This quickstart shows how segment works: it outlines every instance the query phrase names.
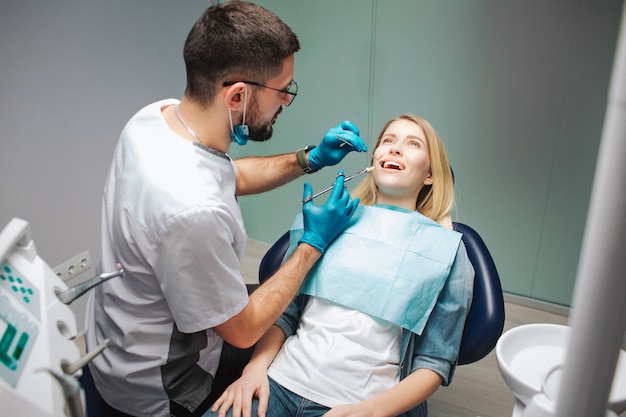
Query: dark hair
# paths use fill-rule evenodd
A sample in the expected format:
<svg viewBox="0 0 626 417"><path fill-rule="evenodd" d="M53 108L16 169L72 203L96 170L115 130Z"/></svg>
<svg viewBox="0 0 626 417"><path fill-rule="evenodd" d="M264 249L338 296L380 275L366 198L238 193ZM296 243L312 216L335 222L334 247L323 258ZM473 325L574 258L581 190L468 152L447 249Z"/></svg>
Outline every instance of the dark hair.
<svg viewBox="0 0 626 417"><path fill-rule="evenodd" d="M299 41L296 35L278 16L261 6L244 1L234 0L208 8L192 28L186 40L183 53L186 66L187 84L185 94L202 104L206 105L213 99L222 82L247 79L262 83L280 73L284 59L292 55L300 49Z"/></svg>

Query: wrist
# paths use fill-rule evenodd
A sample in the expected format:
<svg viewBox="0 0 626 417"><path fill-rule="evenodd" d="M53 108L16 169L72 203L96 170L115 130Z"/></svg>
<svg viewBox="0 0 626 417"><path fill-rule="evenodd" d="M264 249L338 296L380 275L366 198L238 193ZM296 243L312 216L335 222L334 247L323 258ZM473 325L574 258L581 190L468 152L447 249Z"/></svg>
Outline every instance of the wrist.
<svg viewBox="0 0 626 417"><path fill-rule="evenodd" d="M308 151L309 152L316 147L312 145L299 149L296 153L298 163L302 169L306 174L310 174L315 172L318 170L311 167L308 160L307 155Z"/></svg>
<svg viewBox="0 0 626 417"><path fill-rule="evenodd" d="M298 247L302 246L302 244L306 244L311 250L319 251L320 256L324 254L327 245L318 238L314 236L303 235L303 236L298 242Z"/></svg>
<svg viewBox="0 0 626 417"><path fill-rule="evenodd" d="M243 369L242 374L250 373L255 374L261 373L262 374L266 374L270 364L272 358L268 361L264 360L257 356L256 358L253 357L250 361Z"/></svg>

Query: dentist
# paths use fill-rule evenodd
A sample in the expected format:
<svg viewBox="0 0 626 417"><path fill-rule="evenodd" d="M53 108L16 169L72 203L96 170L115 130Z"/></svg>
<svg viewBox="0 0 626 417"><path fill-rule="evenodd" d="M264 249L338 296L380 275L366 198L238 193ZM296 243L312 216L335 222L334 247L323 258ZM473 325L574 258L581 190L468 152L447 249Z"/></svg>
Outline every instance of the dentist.
<svg viewBox="0 0 626 417"><path fill-rule="evenodd" d="M322 207L310 202L303 205L304 233L293 256L270 280L249 296L241 272L247 236L237 197L268 191L306 174L339 163L348 152L367 150L355 126L347 121L328 131L318 146L269 157L248 157L233 161L227 153L232 142L265 141L272 136L273 126L283 108L292 104L298 91L294 77L294 54L301 48L295 33L274 14L258 5L241 1L230 1L207 9L191 30L183 48L188 84L181 100L168 99L149 104L132 117L121 133L104 191L102 209L100 270L109 270L119 262L125 268L125 277L107 282L93 291L88 302L85 321L87 349L92 349L108 337L111 345L89 365L98 391L110 407L108 414L140 416L200 416L219 395L213 388L223 346L250 347L271 327L292 300L308 271L348 222L359 203L348 195L340 175L327 202ZM339 134L353 146L340 147ZM306 182L303 197L311 195L311 186Z"/></svg>

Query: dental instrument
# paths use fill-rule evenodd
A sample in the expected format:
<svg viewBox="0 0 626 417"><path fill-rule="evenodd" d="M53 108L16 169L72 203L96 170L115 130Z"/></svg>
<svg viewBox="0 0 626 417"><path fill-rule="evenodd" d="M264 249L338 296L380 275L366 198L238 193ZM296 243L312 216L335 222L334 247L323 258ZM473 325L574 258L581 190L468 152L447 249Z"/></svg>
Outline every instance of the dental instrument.
<svg viewBox="0 0 626 417"><path fill-rule="evenodd" d="M55 293L60 301L68 305L94 287L99 285L108 280L120 276L124 276L124 270L120 264L117 264L117 271L114 272L104 273L98 276L92 278L66 290L56 290Z"/></svg>
<svg viewBox="0 0 626 417"><path fill-rule="evenodd" d="M349 176L344 179L344 183L364 174L368 173L373 170L374 166L370 166L363 169L354 174ZM334 182L331 186L315 194L304 199L303 199L302 203L304 204L325 193L333 189L333 188L335 184Z"/></svg>
<svg viewBox="0 0 626 417"><path fill-rule="evenodd" d="M79 334L75 312L67 305L95 286L115 277L123 277L124 271L121 265L117 265L117 270L103 274L70 288L64 279L65 276L76 276L90 264L88 252L73 257L54 270L39 256L27 221L14 217L4 229L0 229L0 402L3 415L12 416L65 417L85 417L84 391L78 379L84 366L108 345L108 339L83 357L75 338Z"/></svg>
<svg viewBox="0 0 626 417"><path fill-rule="evenodd" d="M348 141L341 137L337 135L335 136L343 142L340 146L340 147L344 147L346 145L353 147L353 145ZM378 158L371 153L367 151L365 151L366 154L370 156L374 159L378 161L379 161L379 158Z"/></svg>

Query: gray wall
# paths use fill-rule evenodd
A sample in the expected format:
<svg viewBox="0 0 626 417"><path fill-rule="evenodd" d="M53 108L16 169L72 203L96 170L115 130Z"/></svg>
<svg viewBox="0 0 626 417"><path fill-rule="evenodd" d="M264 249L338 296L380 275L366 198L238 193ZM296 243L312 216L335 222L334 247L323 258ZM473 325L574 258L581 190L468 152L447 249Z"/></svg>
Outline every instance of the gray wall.
<svg viewBox="0 0 626 417"><path fill-rule="evenodd" d="M460 1L371 0L288 2L266 0L259 2L278 12L299 34L304 49L296 57L296 78L302 89L294 105L283 114L277 125L276 140L262 150L266 152L285 150L285 139L296 146L317 142L326 128L346 118L355 121L371 144L385 120L407 110L426 117L434 124L447 146L457 178L457 219L477 229L491 249L506 292L570 306L606 101L606 96L622 2L611 0ZM287 227L292 216L287 215L281 228L276 228L279 213L297 212L302 180L268 195L242 199L252 238L274 238ZM329 185L336 170L329 169L309 179L317 189ZM366 164L365 157L352 156L341 166L352 172ZM271 213L264 221L254 221ZM316 128L321 133L311 137Z"/></svg>
<svg viewBox="0 0 626 417"><path fill-rule="evenodd" d="M566 305L570 304L603 116L621 2L604 0L501 1L329 0L305 1L258 0L283 18L299 35L303 48L296 56L296 76L301 90L294 104L281 114L273 141L232 149L233 156L285 152L318 142L326 129L347 118L356 122L371 145L383 121L404 111L417 113L432 121L447 145L457 177L458 195L457 219L477 228L493 252L506 292ZM208 1L122 0L61 0L54 2L33 0L26 2L0 1L0 180L0 228L15 216L29 221L40 254L52 267L86 249L97 259L101 192L118 134L129 117L146 103L165 97L180 97L184 88L183 40ZM298 208L304 180L319 189L330 184L337 169L327 169L264 195L241 198L251 239L273 242L289 225ZM368 163L363 155L350 155L341 166L346 172L356 171Z"/></svg>
<svg viewBox="0 0 626 417"><path fill-rule="evenodd" d="M117 137L129 117L147 103L166 97L181 97L185 84L182 44L191 26L206 7L207 1L174 2L163 0L57 0L4 1L0 2L0 171L0 229L12 218L18 217L28 221L40 256L52 267L87 249L96 261L99 250L99 227L101 195ZM82 328L82 313L86 296L72 304ZM93 276L94 268L77 278L76 282Z"/></svg>

